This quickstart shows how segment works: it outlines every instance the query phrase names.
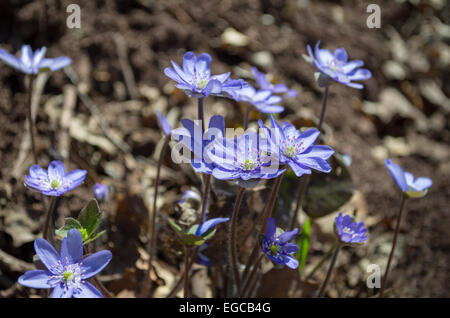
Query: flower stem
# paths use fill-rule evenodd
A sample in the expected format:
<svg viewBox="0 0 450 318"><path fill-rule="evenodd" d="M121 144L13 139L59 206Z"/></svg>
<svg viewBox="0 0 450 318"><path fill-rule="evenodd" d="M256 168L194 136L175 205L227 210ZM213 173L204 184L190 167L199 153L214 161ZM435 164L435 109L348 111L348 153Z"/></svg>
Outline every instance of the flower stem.
<svg viewBox="0 0 450 318"><path fill-rule="evenodd" d="M389 257L382 284L379 296L381 298L383 297L386 286L388 276L391 263L394 253L397 241L398 234L399 232L402 213L403 212L407 197L403 194L399 212L397 216L397 222L394 234L393 242Z"/></svg>
<svg viewBox="0 0 450 318"><path fill-rule="evenodd" d="M189 271L190 267L189 263L189 248L186 246L184 246L185 255L184 260L185 265L184 278L184 298L189 298Z"/></svg>
<svg viewBox="0 0 450 318"><path fill-rule="evenodd" d="M205 130L204 119L203 99L204 98L198 98L198 120L202 121L201 122L202 128L202 136ZM203 139L203 136L202 137Z"/></svg>
<svg viewBox="0 0 450 318"><path fill-rule="evenodd" d="M141 298L147 298L151 290L151 282L150 273L152 269L152 264L155 246L156 244L156 227L157 205L157 200L160 177L161 168L165 153L169 143L170 139L169 137L165 137L164 143L160 153L158 163L154 189L153 212L151 217L149 221L149 227L148 231L149 235L148 252L149 257L148 268L145 278L144 283L143 289L141 293Z"/></svg>
<svg viewBox="0 0 450 318"><path fill-rule="evenodd" d="M204 179L204 191L202 197L202 209L201 211L202 223L206 221L206 213L208 205L209 194L211 191L212 175L202 175L204 176L203 181Z"/></svg>
<svg viewBox="0 0 450 318"><path fill-rule="evenodd" d="M114 298L113 296L105 286L101 282L95 275L93 278L92 276L92 280L95 286L98 288L105 298ZM84 244L86 245L83 245L85 255L89 254L90 252L88 244ZM95 248L93 246L92 253L96 252L95 251ZM95 241L91 242L94 243Z"/></svg>
<svg viewBox="0 0 450 318"><path fill-rule="evenodd" d="M244 120L243 124L244 130L247 130L249 121L249 118L250 108L246 103L245 107L245 111Z"/></svg>
<svg viewBox="0 0 450 318"><path fill-rule="evenodd" d="M31 74L30 76L29 74L28 93L28 120L31 145L34 161L35 165L36 164L38 163L37 158L34 135L34 122L32 116L32 99L33 87L35 76L36 75Z"/></svg>
<svg viewBox="0 0 450 318"><path fill-rule="evenodd" d="M310 175L302 175L301 180L299 188L299 192L297 197L296 206L294 212L293 218L292 218L290 226L290 230L292 230L295 228L300 210L302 205L303 197L308 184L309 183Z"/></svg>
<svg viewBox="0 0 450 318"><path fill-rule="evenodd" d="M254 266L253 267L252 271L250 274L250 275L246 281L239 295L239 297L245 297L247 291L253 279L262 260L264 256L264 253L260 253L259 257L258 257L256 262Z"/></svg>
<svg viewBox="0 0 450 318"><path fill-rule="evenodd" d="M52 217L52 215L56 206L57 197L55 196L51 196L50 203L46 216L44 224L43 233L43 238L46 240L48 240L49 235L50 221Z"/></svg>
<svg viewBox="0 0 450 318"><path fill-rule="evenodd" d="M260 233L264 234L267 226L268 221L276 201L276 199L280 186L283 174L282 174L276 178L269 198L269 201L265 208L263 212L264 218L262 226ZM247 261L242 277L242 282L245 283L249 272L250 268L253 264L257 255L259 247L259 242L260 241L256 240L254 247L250 256Z"/></svg>
<svg viewBox="0 0 450 318"><path fill-rule="evenodd" d="M293 219L292 219L290 228L291 230L295 227L297 220L299 211L300 211L304 194L305 192L310 179L311 175L310 175L303 176L299 189L299 192L297 198L296 206L294 212ZM319 123L317 127L319 131L321 131L325 116L326 109L327 103L327 99L329 90L329 86L326 86L324 92L322 99L322 106Z"/></svg>
<svg viewBox="0 0 450 318"><path fill-rule="evenodd" d="M243 197L245 190L243 187L239 187L237 194L230 225L229 230L230 228L228 244L229 242L228 248L229 256L234 277L234 280L237 286L237 290L240 290L241 282L238 267L238 261L236 243L236 236L237 220L238 214Z"/></svg>
<svg viewBox="0 0 450 318"><path fill-rule="evenodd" d="M318 129L321 130L324 121L326 109L329 86L326 86L324 92L322 100L322 106L319 123L318 125Z"/></svg>
<svg viewBox="0 0 450 318"><path fill-rule="evenodd" d="M181 285L184 281L185 276L185 272L184 270L179 279L172 289L166 297L167 298L173 298L181 286ZM193 252L190 261L189 260L188 272L194 263L198 253L199 249L199 247L196 247ZM190 273L189 276L190 278Z"/></svg>
<svg viewBox="0 0 450 318"><path fill-rule="evenodd" d="M324 292L327 285L331 276L332 271L336 262L337 256L342 246L340 243L337 243L337 245L334 251L326 277L321 287L317 297L319 298L323 297Z"/></svg>
<svg viewBox="0 0 450 318"><path fill-rule="evenodd" d="M307 276L304 279L304 281L308 281L311 277L312 278L315 273L323 264L332 254L332 253L335 249L337 245L337 243L333 244L326 254L324 254L320 260Z"/></svg>

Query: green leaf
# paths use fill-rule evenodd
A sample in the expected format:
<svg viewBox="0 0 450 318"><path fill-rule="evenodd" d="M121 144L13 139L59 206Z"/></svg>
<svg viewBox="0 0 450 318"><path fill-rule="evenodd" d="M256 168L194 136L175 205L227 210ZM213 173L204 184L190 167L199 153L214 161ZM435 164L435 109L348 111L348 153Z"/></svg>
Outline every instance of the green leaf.
<svg viewBox="0 0 450 318"><path fill-rule="evenodd" d="M195 233L197 230L199 226L199 224L194 224L196 225L191 226L186 233L187 234L191 234L195 235Z"/></svg>
<svg viewBox="0 0 450 318"><path fill-rule="evenodd" d="M332 166L332 170L329 174L319 173L312 173L309 184L306 189L302 207L306 214L312 218L317 218L328 215L337 211L346 203L351 199L354 190L352 181L348 166L344 163L339 154L335 154L329 159Z"/></svg>
<svg viewBox="0 0 450 318"><path fill-rule="evenodd" d="M302 232L301 238L298 245L299 249L296 255L296 259L300 262L299 263L298 269L300 277L302 274L302 272L305 266L308 254L310 238L310 219L307 219L304 223L303 227Z"/></svg>
<svg viewBox="0 0 450 318"><path fill-rule="evenodd" d="M68 217L70 218L65 218L65 225L59 229L55 230L55 234L61 237L61 238L65 238L66 237L69 230L72 229L79 229L79 230L83 228L81 224L76 219L72 218Z"/></svg>
<svg viewBox="0 0 450 318"><path fill-rule="evenodd" d="M170 225L175 232L181 236L184 234L180 226L173 221L174 220L168 219L168 221Z"/></svg>
<svg viewBox="0 0 450 318"><path fill-rule="evenodd" d="M216 229L214 228L212 228L210 229L201 236L205 241L211 238L216 233Z"/></svg>
<svg viewBox="0 0 450 318"><path fill-rule="evenodd" d="M79 223L87 230L88 237L92 235L97 229L100 224L102 216L102 213L99 206L97 201L94 199L89 202L87 206L83 208L78 217Z"/></svg>
<svg viewBox="0 0 450 318"><path fill-rule="evenodd" d="M106 230L102 230L104 231L101 231L94 235L90 237L85 241L84 242L83 244L87 244L95 240L105 233L106 233Z"/></svg>
<svg viewBox="0 0 450 318"><path fill-rule="evenodd" d="M205 239L200 236L195 235L191 234L182 234L181 237L181 242L182 240L183 244L193 246L198 246L202 245L205 241Z"/></svg>

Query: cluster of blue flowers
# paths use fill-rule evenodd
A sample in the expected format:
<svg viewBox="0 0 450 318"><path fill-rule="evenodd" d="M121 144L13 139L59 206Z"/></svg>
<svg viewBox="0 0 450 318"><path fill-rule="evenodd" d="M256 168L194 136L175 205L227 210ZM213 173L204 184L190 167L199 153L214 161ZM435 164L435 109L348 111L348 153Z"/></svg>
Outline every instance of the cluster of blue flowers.
<svg viewBox="0 0 450 318"><path fill-rule="evenodd" d="M201 221L186 231L173 222L171 224L185 246L185 280L190 267L188 260L191 253L198 263L209 266L212 261L203 253L208 247L207 240L214 234L218 225L229 221L230 217L205 218L212 178L236 181L239 191L236 197L235 210L231 219L229 253L238 295L245 295L253 276L239 270L235 243L236 219L245 189L254 187L260 180L275 179L272 192L264 211L264 220L260 233L262 238L256 245L261 255L265 255L276 264L294 269L300 265L295 256L299 248L292 242L300 231L296 228L286 231L276 227L275 219L270 217L283 174L290 168L297 177L309 176L313 170L324 173L330 173L332 169L329 159L335 152L329 146L318 144L321 122L317 128L300 129L288 122L279 123L272 114L283 112L282 99L296 97L299 93L280 83L271 83L266 75L255 68L250 69L259 88L255 88L242 79L232 79L229 72L211 76L211 56L205 52L196 56L192 51L183 55L182 67L172 61L172 67L167 67L163 73L176 82L175 86L185 92L187 96L197 99L199 104L199 120L203 120L203 99L209 96L223 97L252 105L258 112L270 114L270 128L261 120L257 121L262 134L249 130L232 138L227 138L225 118L219 115L212 116L205 132L203 123L188 119L181 119L181 127L173 128L164 114L157 113L158 123L165 137L166 147L172 137L190 152L189 161L194 171L203 175L205 186L202 196L189 189L177 204L181 206L190 200L199 201L204 214ZM30 271L19 277L19 283L27 287L53 289L50 297L103 297L102 293L88 281L103 269L112 259L111 251L103 250L83 258L83 246L90 237L81 223L72 221L78 228L67 228L61 244L60 253L44 238L37 239L34 245L36 254L47 269ZM365 64L359 60L349 61L345 48L339 48L332 52L320 48L318 42L313 51L308 44L307 49L311 62L317 69L317 79L320 86L326 87L321 119L323 118L328 87L334 82L362 90L363 85L354 81L368 80L372 72L361 67ZM27 188L53 198L75 189L85 181L87 170L66 171L64 164L60 161L52 161L46 170L35 164L31 166L24 182ZM45 58L46 48L37 49L34 54L29 46L23 45L19 59L0 48L0 60L25 74L33 76L41 72L58 70L70 64L69 57ZM358 222L350 215L344 215L340 212L335 219L334 226L338 247L330 267L330 273L340 247L361 245L369 239L364 222ZM403 199L423 197L433 182L427 177L416 178L387 158L386 167L403 194ZM153 218L150 223L149 272L152 266L153 246L156 241L155 223L157 210L156 205L161 164L160 158L155 186ZM94 197L101 202L111 198L111 186L96 183L93 189ZM329 273L319 294L322 295L329 277ZM248 122L248 116L244 121L244 127ZM255 264L252 270L258 270Z"/></svg>

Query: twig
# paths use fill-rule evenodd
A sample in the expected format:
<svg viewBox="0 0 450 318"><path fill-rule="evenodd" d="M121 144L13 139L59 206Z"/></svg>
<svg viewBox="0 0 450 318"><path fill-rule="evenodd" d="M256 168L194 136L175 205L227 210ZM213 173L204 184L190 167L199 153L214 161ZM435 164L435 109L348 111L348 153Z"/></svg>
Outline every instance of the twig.
<svg viewBox="0 0 450 318"><path fill-rule="evenodd" d="M13 168L11 170L11 176L16 179L22 178L24 173L25 166L25 162L27 159L29 154L29 150L31 146L31 142L28 121L25 124L25 131L23 135L20 143L19 152L15 161ZM31 104L31 116L34 122L35 120L38 106L48 77L48 73L40 73L37 78L34 85L33 94Z"/></svg>
<svg viewBox="0 0 450 318"><path fill-rule="evenodd" d="M383 297L386 286L388 276L391 263L394 253L397 241L398 234L399 232L401 219L404 208L406 201L407 196L403 194L399 212L397 218L397 222L394 235L392 247L390 252L388 261L383 280L379 296L381 298Z"/></svg>
<svg viewBox="0 0 450 318"><path fill-rule="evenodd" d="M170 137L165 137L165 141L161 150L158 162L156 178L155 180L154 193L153 208L152 215L149 221L149 234L148 253L149 255L148 270L145 277L143 289L141 295L142 298L147 297L151 290L151 282L150 273L151 273L154 251L156 244L156 227L157 205L157 199L160 177L161 168L165 153L170 140Z"/></svg>
<svg viewBox="0 0 450 318"><path fill-rule="evenodd" d="M122 71L127 88L131 98L134 100L139 99L140 95L136 83L133 71L129 63L128 59L127 46L126 41L122 35L118 33L114 33L113 38L116 46L119 59L119 63Z"/></svg>
<svg viewBox="0 0 450 318"><path fill-rule="evenodd" d="M70 124L77 99L76 87L70 84L64 86L64 101L60 121L60 125L61 129L58 140L58 151L64 159L68 159L69 154L70 150L70 143L71 137L69 132L70 128Z"/></svg>
<svg viewBox="0 0 450 318"><path fill-rule="evenodd" d="M17 258L7 253L2 250L0 250L0 264L2 264L10 270L10 271L23 273L24 272L35 269L35 267L32 263L28 263Z"/></svg>
<svg viewBox="0 0 450 318"><path fill-rule="evenodd" d="M32 74L28 76L28 92L27 90L28 96L28 101L27 105L28 111L28 122L29 126L28 130L30 135L31 145L32 152L35 164L38 164L34 134L34 120L32 114L32 101L33 85L35 78L35 76L36 75Z"/></svg>
<svg viewBox="0 0 450 318"><path fill-rule="evenodd" d="M132 152L128 144L111 134L109 125L103 120L103 117L97 105L93 102L91 98L80 90L79 85L79 81L78 77L75 72L71 67L65 67L64 70L69 79L77 88L77 92L80 99L86 107L87 107L91 114L99 125L105 136L109 141L124 153L129 154Z"/></svg>

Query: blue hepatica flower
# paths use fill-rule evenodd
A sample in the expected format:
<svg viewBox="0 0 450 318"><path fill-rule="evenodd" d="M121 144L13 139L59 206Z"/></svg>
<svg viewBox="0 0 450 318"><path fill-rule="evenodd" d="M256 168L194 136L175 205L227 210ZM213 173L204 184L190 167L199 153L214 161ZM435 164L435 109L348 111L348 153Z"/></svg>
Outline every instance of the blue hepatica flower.
<svg viewBox="0 0 450 318"><path fill-rule="evenodd" d="M41 71L48 71L46 70L55 71L60 69L70 64L71 64L72 60L65 56L54 58L45 58L46 47L38 48L33 54L31 47L28 45L23 45L21 49L21 55L19 59L14 56L10 54L4 49L0 49L0 59L10 66L26 74L37 74Z"/></svg>
<svg viewBox="0 0 450 318"><path fill-rule="evenodd" d="M101 271L110 262L112 255L110 251L104 250L95 253L83 259L83 245L81 233L76 229L71 229L63 240L61 246L60 255L46 239L39 238L35 240L34 244L35 250L41 262L46 266L47 270L32 270L19 277L18 281L21 285L34 288L54 289L50 296L53 298L100 298L104 296L90 283L87 280Z"/></svg>
<svg viewBox="0 0 450 318"><path fill-rule="evenodd" d="M288 164L298 177L304 174L311 174L311 169L317 170L321 172L330 173L331 167L328 161L329 157L334 153L333 149L327 146L314 144L320 133L317 129L313 128L309 129L302 133L296 129L293 125L287 122L283 122L282 128L275 119L271 115L271 129L265 126L260 119L259 123L271 145L270 149L278 151L281 164Z"/></svg>
<svg viewBox="0 0 450 318"><path fill-rule="evenodd" d="M256 90L253 86L248 85L248 86L234 92L234 99L238 101L242 101L247 102L251 104L259 111L263 113L279 113L283 111L284 107L276 104L281 103L282 99L280 96L271 95L273 93L269 90Z"/></svg>
<svg viewBox="0 0 450 318"><path fill-rule="evenodd" d="M177 82L176 87L185 91L185 92L189 97L200 98L211 95L233 98L233 92L238 89L244 87L248 84L241 79L235 80L229 78L230 72L211 76L210 68L211 56L206 53L199 54L198 58L193 52L187 52L183 57L183 63L182 68L173 61L171 61L173 68L167 67L164 71L165 75Z"/></svg>
<svg viewBox="0 0 450 318"><path fill-rule="evenodd" d="M229 221L229 218L215 218L206 221L198 226L197 230L195 231L195 235L198 236L202 236L206 233L213 229L217 224L223 223Z"/></svg>
<svg viewBox="0 0 450 318"><path fill-rule="evenodd" d="M251 69L255 79L259 86L261 90L268 90L274 93L280 94L285 93L287 98L296 97L299 93L295 90L291 90L284 84L273 84L269 81L264 73L258 71L258 69L254 67L251 68Z"/></svg>
<svg viewBox="0 0 450 318"><path fill-rule="evenodd" d="M87 172L84 170L73 170L67 173L66 173L64 165L61 161L52 161L48 167L47 171L43 169L38 165L34 165L30 167L29 172L30 175L25 175L25 186L36 192L40 192L48 196L60 196L65 193L74 189L84 182Z"/></svg>
<svg viewBox="0 0 450 318"><path fill-rule="evenodd" d="M93 188L94 195L97 200L102 201L106 201L107 197L108 199L109 192L109 188L107 185L96 183Z"/></svg>
<svg viewBox="0 0 450 318"><path fill-rule="evenodd" d="M157 111L158 124L163 131L166 136L168 136L171 134L172 130L172 128L170 124L167 119L166 115L161 115L160 111Z"/></svg>
<svg viewBox="0 0 450 318"><path fill-rule="evenodd" d="M288 242L294 238L298 231L298 228L288 232L277 233L277 228L275 224L275 220L273 218L269 218L266 229L265 237L262 241L262 249L265 254L274 262L281 265L285 265L293 269L297 268L299 263L291 254L298 252L298 246L294 244ZM281 232L279 228L279 232Z"/></svg>
<svg viewBox="0 0 450 318"><path fill-rule="evenodd" d="M183 194L181 198L178 202L178 204L182 204L185 202L193 201L194 202L198 204L200 204L201 200L200 194L197 192L193 190L186 190Z"/></svg>
<svg viewBox="0 0 450 318"><path fill-rule="evenodd" d="M402 192L409 197L414 198L418 198L424 196L427 192L428 188L432 185L432 180L426 177L420 177L415 179L413 174L405 171L398 165L394 163L389 159L385 159L385 164L389 172L394 180L400 188Z"/></svg>
<svg viewBox="0 0 450 318"><path fill-rule="evenodd" d="M310 46L308 44L307 49L309 54L312 59L315 66L319 71L339 83L358 89L362 89L363 85L359 83L354 83L351 81L356 81L365 80L371 78L371 73L368 69L358 68L364 65L363 61L359 60L348 61L348 54L344 48L336 48L333 54L329 50L319 48L320 41L315 46L314 55Z"/></svg>
<svg viewBox="0 0 450 318"><path fill-rule="evenodd" d="M284 173L285 169L281 167L277 156L267 151L266 146L255 131L250 131L232 140L224 138L222 139L217 139L208 146L207 153L209 160L215 164L212 174L215 178L225 180L240 179L245 181L251 179L272 179Z"/></svg>
<svg viewBox="0 0 450 318"><path fill-rule="evenodd" d="M367 234L367 230L365 226L364 222L354 222L352 216L340 213L335 219L334 228L340 242L344 244L351 245L356 245L363 244L368 238Z"/></svg>
<svg viewBox="0 0 450 318"><path fill-rule="evenodd" d="M183 126L182 128L173 129L173 135L175 139L179 141L191 151L191 155L190 162L195 172L207 174L211 174L214 168L214 162L207 159L206 152L207 147L214 139L223 138L225 131L225 121L223 117L219 115L214 115L209 122L209 127L205 134L203 135L201 126L189 119L182 119L181 122Z"/></svg>
<svg viewBox="0 0 450 318"><path fill-rule="evenodd" d="M203 243L199 248L197 256L197 262L198 264L206 266L210 266L211 264L211 260L206 256L202 253L208 246L208 244L207 243Z"/></svg>

